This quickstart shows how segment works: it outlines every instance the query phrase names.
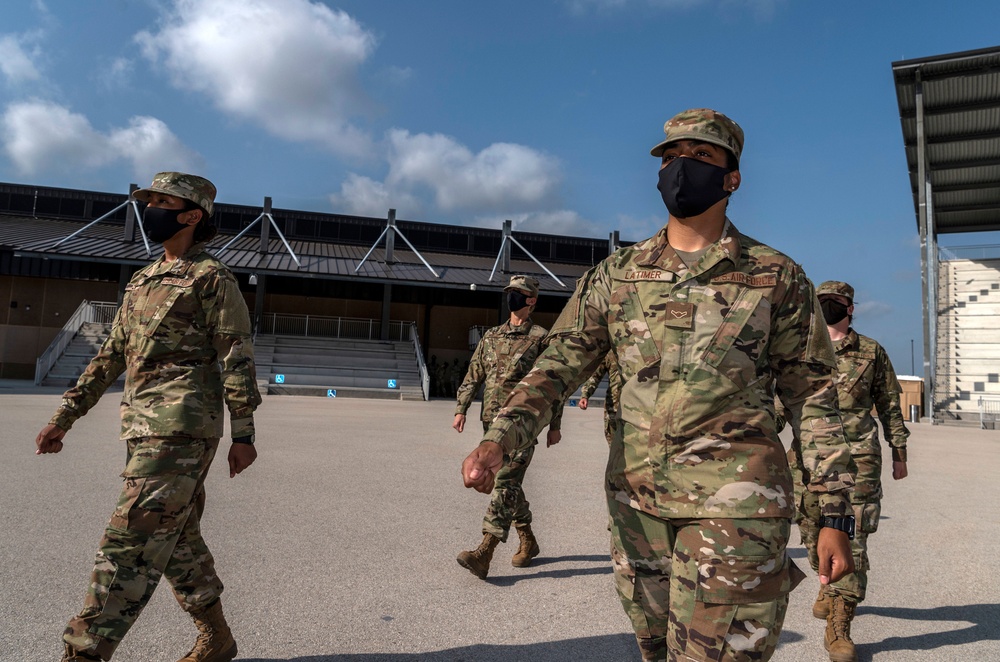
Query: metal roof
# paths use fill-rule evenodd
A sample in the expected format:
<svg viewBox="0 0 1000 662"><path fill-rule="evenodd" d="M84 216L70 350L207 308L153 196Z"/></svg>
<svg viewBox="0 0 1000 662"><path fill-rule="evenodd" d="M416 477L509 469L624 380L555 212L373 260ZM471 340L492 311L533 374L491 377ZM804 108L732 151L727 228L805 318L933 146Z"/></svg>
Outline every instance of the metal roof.
<svg viewBox="0 0 1000 662"><path fill-rule="evenodd" d="M235 235L222 232L209 244L209 249L236 272L375 282L397 282L401 284L467 289L473 284L484 291L499 290L508 283L508 277L497 271L493 281L488 280L496 258L471 255L422 251L424 257L441 276L435 278L415 254L396 245L393 264L384 263L384 247L377 248L359 270L354 272L369 247L335 243L289 239L289 243L302 264L298 267L278 238L270 238L268 253L258 252L261 237L247 234L222 253L218 250ZM132 242L125 240L123 226L116 223L99 223L57 246L57 242L81 228L83 223L65 220L0 215L0 249L12 251L17 256L120 264L143 265L151 261L140 238ZM588 266L547 261L546 265L566 284L564 288L530 261L511 259L511 272L535 275L539 279L541 292L567 296L572 293L576 279L587 271ZM161 254L163 249L153 244L153 259Z"/></svg>
<svg viewBox="0 0 1000 662"><path fill-rule="evenodd" d="M1000 47L894 62L892 66L911 186L919 230L918 172L919 168L918 92L922 98L922 113L927 175L931 191L931 208L935 233L950 233L1000 230Z"/></svg>

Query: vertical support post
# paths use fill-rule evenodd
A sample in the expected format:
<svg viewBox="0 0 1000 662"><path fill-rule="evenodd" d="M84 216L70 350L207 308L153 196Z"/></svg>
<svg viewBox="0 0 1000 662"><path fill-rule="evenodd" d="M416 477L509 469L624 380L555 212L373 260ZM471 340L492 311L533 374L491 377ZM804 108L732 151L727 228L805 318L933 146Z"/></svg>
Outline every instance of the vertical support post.
<svg viewBox="0 0 1000 662"><path fill-rule="evenodd" d="M386 247L385 250L385 264L394 264L394 242L396 231L396 209L389 209L387 219Z"/></svg>
<svg viewBox="0 0 1000 662"><path fill-rule="evenodd" d="M609 234L609 239L608 254L610 255L614 253L620 246L620 234L617 229Z"/></svg>
<svg viewBox="0 0 1000 662"><path fill-rule="evenodd" d="M502 273L510 273L511 269L511 244L510 237L512 230L512 220L505 220L503 226L503 239L502 256L501 269Z"/></svg>
<svg viewBox="0 0 1000 662"><path fill-rule="evenodd" d="M116 301L118 306L120 307L123 301L125 289L130 280L131 275L129 266L125 264L120 265L117 297Z"/></svg>
<svg viewBox="0 0 1000 662"><path fill-rule="evenodd" d="M918 221L920 240L921 274L924 347L923 366L925 387L924 392L924 419L933 422L934 417L933 404L934 379L930 316L935 312L931 309L930 274L931 265L929 233L927 209L928 178L922 73L919 67L915 73L916 136L917 140L917 179L916 184L918 203Z"/></svg>
<svg viewBox="0 0 1000 662"><path fill-rule="evenodd" d="M131 203L126 206L126 216L124 232L124 241L131 243L135 241L136 236L136 220L134 207ZM135 183L130 183L129 188L129 197L139 188Z"/></svg>
<svg viewBox="0 0 1000 662"><path fill-rule="evenodd" d="M266 294L266 284L267 276L260 273L257 277L257 281L255 294L253 328L252 332L254 336L259 332L263 316L264 306L264 302Z"/></svg>
<svg viewBox="0 0 1000 662"><path fill-rule="evenodd" d="M383 296L381 312L381 321L380 340L387 341L391 340L390 335L390 315L392 291L392 283L386 282L383 286Z"/></svg>
<svg viewBox="0 0 1000 662"><path fill-rule="evenodd" d="M272 209L272 197L264 197L263 217L261 220L261 231L258 252L266 255L269 251L269 233L271 224L270 217Z"/></svg>

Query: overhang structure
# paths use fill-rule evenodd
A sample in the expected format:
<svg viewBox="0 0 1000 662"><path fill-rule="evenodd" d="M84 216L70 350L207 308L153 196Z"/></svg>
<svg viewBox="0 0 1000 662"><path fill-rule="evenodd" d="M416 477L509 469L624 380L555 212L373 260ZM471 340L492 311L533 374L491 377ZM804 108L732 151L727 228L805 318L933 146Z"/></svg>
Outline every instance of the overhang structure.
<svg viewBox="0 0 1000 662"><path fill-rule="evenodd" d="M923 327L924 405L925 416L933 417L937 359L938 263L937 237L941 234L1000 230L1000 47L990 48L894 62L892 66L913 200L921 246Z"/></svg>

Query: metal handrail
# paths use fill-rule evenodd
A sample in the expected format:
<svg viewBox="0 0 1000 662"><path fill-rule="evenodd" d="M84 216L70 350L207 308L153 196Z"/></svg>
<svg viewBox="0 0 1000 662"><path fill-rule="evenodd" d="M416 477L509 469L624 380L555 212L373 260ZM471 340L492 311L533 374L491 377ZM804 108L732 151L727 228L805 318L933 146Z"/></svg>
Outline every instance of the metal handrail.
<svg viewBox="0 0 1000 662"><path fill-rule="evenodd" d="M263 334L363 340L381 340L381 320L377 319L339 317L293 314L263 313L260 320L259 333ZM389 324L389 341L408 341L411 321L391 320Z"/></svg>
<svg viewBox="0 0 1000 662"><path fill-rule="evenodd" d="M112 323L119 304L112 302L91 302L84 299L44 352L36 360L35 385L40 385L85 323L95 322L105 324Z"/></svg>
<svg viewBox="0 0 1000 662"><path fill-rule="evenodd" d="M428 402L430 393L430 375L424 359L419 339L416 322L411 322L410 327L410 334L417 360L424 400Z"/></svg>

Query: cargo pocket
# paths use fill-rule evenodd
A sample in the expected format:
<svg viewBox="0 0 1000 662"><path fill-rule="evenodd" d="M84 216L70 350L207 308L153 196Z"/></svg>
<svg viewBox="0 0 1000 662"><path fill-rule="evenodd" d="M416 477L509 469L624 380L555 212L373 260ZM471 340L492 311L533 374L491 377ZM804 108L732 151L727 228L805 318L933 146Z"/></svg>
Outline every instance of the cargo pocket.
<svg viewBox="0 0 1000 662"><path fill-rule="evenodd" d="M878 528L880 517L881 506L879 502L872 502L863 504L854 504L853 507L857 526L859 531L867 534L871 534L876 532Z"/></svg>
<svg viewBox="0 0 1000 662"><path fill-rule="evenodd" d="M146 438L134 445L124 472L120 475L124 478L141 478L155 476L195 473L203 463L211 460L217 441L213 439L189 438Z"/></svg>
<svg viewBox="0 0 1000 662"><path fill-rule="evenodd" d="M729 557L707 556L698 559L697 601L708 604L733 605L773 601L789 593L806 576L785 554L780 557L767 556Z"/></svg>

